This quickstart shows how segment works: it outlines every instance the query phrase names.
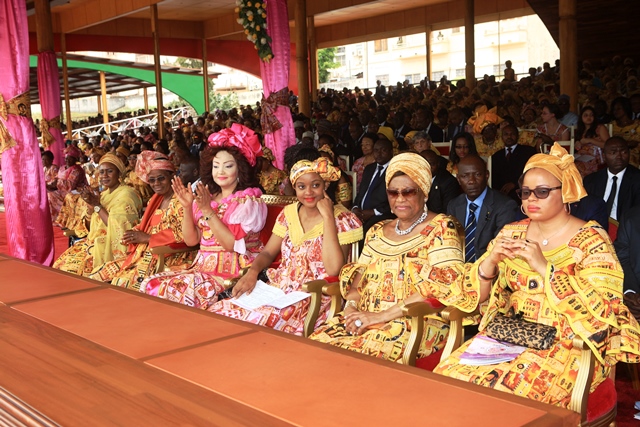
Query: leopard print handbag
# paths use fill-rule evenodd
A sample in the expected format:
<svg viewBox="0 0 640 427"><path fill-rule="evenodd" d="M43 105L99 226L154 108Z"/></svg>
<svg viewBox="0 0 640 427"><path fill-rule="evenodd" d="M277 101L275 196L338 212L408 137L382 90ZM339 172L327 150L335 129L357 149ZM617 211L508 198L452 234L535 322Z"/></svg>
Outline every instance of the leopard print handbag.
<svg viewBox="0 0 640 427"><path fill-rule="evenodd" d="M486 328L486 332L487 336L496 340L539 350L545 350L550 348L555 338L557 331L555 327L541 324L524 320L521 313L509 317L499 313L495 317Z"/></svg>

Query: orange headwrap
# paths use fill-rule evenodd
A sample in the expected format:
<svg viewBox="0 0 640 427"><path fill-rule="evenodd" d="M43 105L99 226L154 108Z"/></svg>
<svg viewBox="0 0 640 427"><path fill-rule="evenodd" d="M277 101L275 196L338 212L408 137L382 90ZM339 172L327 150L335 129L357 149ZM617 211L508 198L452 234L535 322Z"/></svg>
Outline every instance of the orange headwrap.
<svg viewBox="0 0 640 427"><path fill-rule="evenodd" d="M415 153L402 153L393 157L390 162L385 176L387 188L395 172L403 172L419 187L427 198L431 189L432 177L431 168L427 160L420 155Z"/></svg>
<svg viewBox="0 0 640 427"><path fill-rule="evenodd" d="M497 115L497 107L491 108L489 111L486 106L482 105L482 106L476 108L473 116L469 118L468 123L473 126L474 133L480 134L485 127L491 124L497 125L504 120Z"/></svg>
<svg viewBox="0 0 640 427"><path fill-rule="evenodd" d="M562 195L563 203L572 203L578 201L587 195L587 193L583 185L581 176L577 168L574 163L574 157L567 152L562 146L555 142L549 154L537 154L531 157L525 166L523 173L531 169L536 168L544 169L550 173L560 181L562 185Z"/></svg>
<svg viewBox="0 0 640 427"><path fill-rule="evenodd" d="M151 171L156 170L167 170L173 172L175 171L175 166L164 154L154 151L146 150L138 155L135 172L140 179L146 183L148 183L148 176Z"/></svg>
<svg viewBox="0 0 640 427"><path fill-rule="evenodd" d="M340 179L341 173L340 169L333 166L332 162L325 157L320 157L314 161L304 160L296 162L291 169L290 178L292 185L303 175L309 173L318 173L324 181L336 181Z"/></svg>

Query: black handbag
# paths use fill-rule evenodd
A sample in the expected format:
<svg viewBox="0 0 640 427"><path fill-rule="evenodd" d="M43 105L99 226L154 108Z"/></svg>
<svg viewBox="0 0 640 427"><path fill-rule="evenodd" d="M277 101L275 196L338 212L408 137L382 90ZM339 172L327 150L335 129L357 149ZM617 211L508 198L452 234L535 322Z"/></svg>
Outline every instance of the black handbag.
<svg viewBox="0 0 640 427"><path fill-rule="evenodd" d="M510 317L498 313L486 328L486 335L496 340L539 350L545 350L551 347L555 338L557 331L555 327L528 321L522 318L522 312Z"/></svg>

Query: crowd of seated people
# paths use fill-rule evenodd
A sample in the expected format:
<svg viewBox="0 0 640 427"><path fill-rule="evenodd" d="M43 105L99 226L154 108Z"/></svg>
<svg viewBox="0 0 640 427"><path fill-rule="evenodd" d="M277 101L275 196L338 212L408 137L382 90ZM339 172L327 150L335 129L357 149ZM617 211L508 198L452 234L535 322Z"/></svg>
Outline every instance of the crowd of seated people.
<svg viewBox="0 0 640 427"><path fill-rule="evenodd" d="M594 352L596 363L591 390L601 384L617 361L640 363L640 328L634 316L640 315L640 288L624 275L634 275L633 255L640 252L633 215L640 203L640 172L633 163L638 123L632 101L610 90L610 73L632 73L634 67L613 62L601 70L585 68L580 114L568 115L569 98L557 95L557 76L550 66L523 78L513 76L498 84L488 76L472 91L447 84L402 85L372 94L361 90L324 93L310 118L292 112L297 140L285 151L285 170L277 169L271 152L261 144L260 106L208 113L168 130L164 142L145 129L140 135L124 132L94 147L91 141L68 144L65 170L81 170L74 205L69 184L62 199L77 209L55 219L60 226L69 217L86 228L86 235L57 260L54 267L161 298L293 334L303 335L310 304L308 297L285 308L266 306L247 310L233 301L256 290L258 279L287 293L301 290L306 282L324 279L338 280L344 303L335 317L329 318L329 297L323 297L310 337L317 341L399 363L409 340L411 318L403 314L405 305L430 298L466 313L483 336L496 317L513 315L555 328L557 334L547 349L529 348L510 362L484 366L466 365L459 360L469 341L437 365L434 372L529 398L567 407L575 382L578 351L570 345L574 336L581 337ZM419 358L439 352L446 343L450 328L439 315L424 317L424 332L419 341ZM265 244L259 239L268 213L263 194L293 197L278 216ZM50 192L59 192L65 178L62 169L54 177L49 154L43 154ZM157 246L172 247L164 262L166 271L158 270ZM567 152L574 125L576 158ZM354 190L345 175L353 170L358 178ZM598 83L609 88L593 96ZM228 279L240 277L229 290ZM620 92L635 96L626 85ZM623 256L618 260L612 241ZM351 246L362 248L358 258ZM49 198L60 203L58 193ZM618 222L620 242L615 241ZM544 377L543 386L534 379Z"/></svg>

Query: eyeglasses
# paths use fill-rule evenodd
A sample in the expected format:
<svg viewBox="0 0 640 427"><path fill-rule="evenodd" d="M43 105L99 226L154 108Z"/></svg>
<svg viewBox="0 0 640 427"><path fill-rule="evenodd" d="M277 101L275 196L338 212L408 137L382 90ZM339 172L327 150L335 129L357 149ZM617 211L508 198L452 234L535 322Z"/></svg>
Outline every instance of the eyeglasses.
<svg viewBox="0 0 640 427"><path fill-rule="evenodd" d="M388 196L392 198L396 198L400 195L402 195L402 197L406 199L416 197L419 191L417 188L407 188L402 190L388 189L386 191Z"/></svg>
<svg viewBox="0 0 640 427"><path fill-rule="evenodd" d="M148 182L149 184L153 184L157 182L160 183L164 182L167 178L166 176L162 175L155 178L148 178Z"/></svg>
<svg viewBox="0 0 640 427"><path fill-rule="evenodd" d="M526 188L516 190L516 193L521 200L527 200L533 192L535 194L536 198L541 199L546 199L549 195L551 191L560 189L563 187L559 186L557 187L548 188L546 187L537 187L533 190Z"/></svg>

